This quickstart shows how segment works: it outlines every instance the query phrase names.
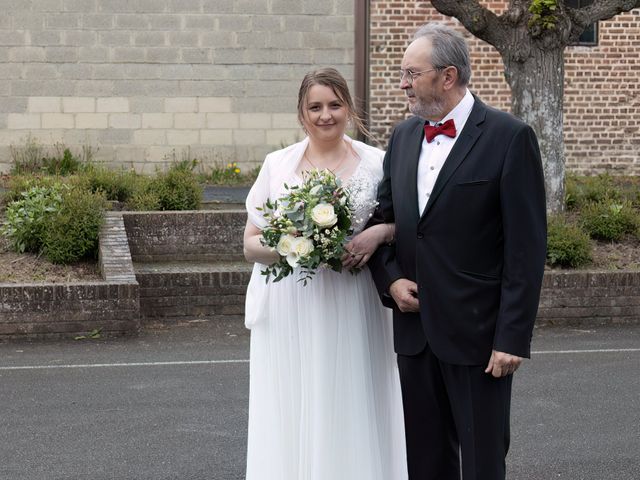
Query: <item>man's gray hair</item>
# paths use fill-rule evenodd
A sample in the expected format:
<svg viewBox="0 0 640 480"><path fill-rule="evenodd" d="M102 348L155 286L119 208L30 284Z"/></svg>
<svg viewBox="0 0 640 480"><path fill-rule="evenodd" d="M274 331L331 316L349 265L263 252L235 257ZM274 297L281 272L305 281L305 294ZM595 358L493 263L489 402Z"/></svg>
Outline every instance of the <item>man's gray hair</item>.
<svg viewBox="0 0 640 480"><path fill-rule="evenodd" d="M431 62L433 67L441 69L450 66L456 67L458 74L458 84L462 86L467 86L470 80L471 72L469 53L466 41L462 35L457 31L445 25L436 23L430 23L424 25L418 29L414 35L413 40L424 37L428 38L431 42L432 46Z"/></svg>

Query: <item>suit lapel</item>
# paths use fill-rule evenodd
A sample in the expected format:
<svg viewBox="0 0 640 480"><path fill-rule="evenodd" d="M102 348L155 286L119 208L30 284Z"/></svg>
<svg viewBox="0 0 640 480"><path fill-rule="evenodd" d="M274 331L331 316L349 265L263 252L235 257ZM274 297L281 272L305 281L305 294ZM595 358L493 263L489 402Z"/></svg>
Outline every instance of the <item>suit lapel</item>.
<svg viewBox="0 0 640 480"><path fill-rule="evenodd" d="M407 159L405 171L406 173L406 180L402 184L407 186L407 196L405 197L411 201L411 206L416 213L416 222L420 215L418 208L417 175L418 166L424 135L424 121L417 121L410 135L411 142L407 150Z"/></svg>
<svg viewBox="0 0 640 480"><path fill-rule="evenodd" d="M455 143L438 176L431 194L420 219L424 218L454 173L466 158L471 149L483 131L478 125L483 122L486 114L486 106L476 98L470 115L459 137Z"/></svg>

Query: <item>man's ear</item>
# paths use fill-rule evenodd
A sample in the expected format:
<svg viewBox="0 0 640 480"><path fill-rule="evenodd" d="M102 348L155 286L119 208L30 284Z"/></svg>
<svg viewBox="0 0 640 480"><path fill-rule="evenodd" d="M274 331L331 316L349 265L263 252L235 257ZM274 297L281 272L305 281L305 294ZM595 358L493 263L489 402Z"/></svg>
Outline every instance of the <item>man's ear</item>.
<svg viewBox="0 0 640 480"><path fill-rule="evenodd" d="M458 69L454 66L447 66L443 71L443 77L444 81L443 86L445 90L449 90L455 87L457 83L458 79Z"/></svg>

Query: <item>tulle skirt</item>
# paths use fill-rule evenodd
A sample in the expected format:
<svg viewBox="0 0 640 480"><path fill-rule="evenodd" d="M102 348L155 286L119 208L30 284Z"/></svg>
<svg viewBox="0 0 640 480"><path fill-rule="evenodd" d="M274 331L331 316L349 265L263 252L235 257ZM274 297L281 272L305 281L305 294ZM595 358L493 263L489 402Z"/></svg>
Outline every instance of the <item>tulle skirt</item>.
<svg viewBox="0 0 640 480"><path fill-rule="evenodd" d="M367 268L356 275L325 270L318 272L306 286L298 282L297 272L277 283L268 285L266 297L260 306L263 319L251 327L249 426L246 480L402 480L407 479L404 428L398 372L392 343L391 312L382 306Z"/></svg>

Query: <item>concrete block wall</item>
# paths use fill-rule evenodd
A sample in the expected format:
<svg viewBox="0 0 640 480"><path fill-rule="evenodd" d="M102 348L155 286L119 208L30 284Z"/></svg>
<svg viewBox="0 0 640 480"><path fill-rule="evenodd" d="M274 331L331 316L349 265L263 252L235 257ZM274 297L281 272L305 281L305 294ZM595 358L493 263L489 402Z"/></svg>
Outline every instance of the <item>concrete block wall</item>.
<svg viewBox="0 0 640 480"><path fill-rule="evenodd" d="M0 172L10 169L10 145L23 146L29 134L43 144L87 145L99 148L96 159L115 165L131 166L142 172L150 172L186 155L200 159L207 165L236 161L247 168L262 161L266 153L303 136L296 117L296 97L301 78L307 71L322 65L335 65L351 81L353 77L354 33L353 0L179 0L51 0L17 1L0 0L3 15L0 19Z"/></svg>

